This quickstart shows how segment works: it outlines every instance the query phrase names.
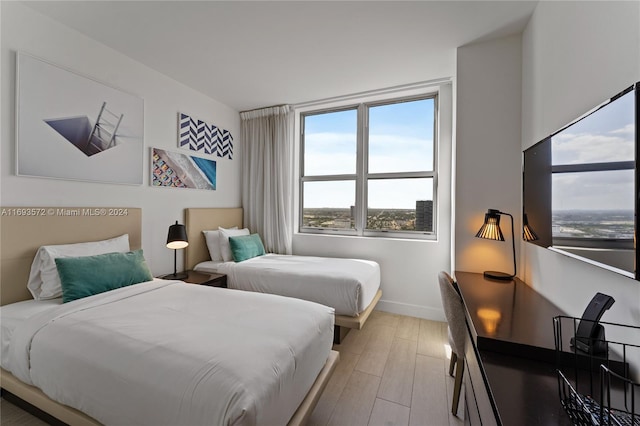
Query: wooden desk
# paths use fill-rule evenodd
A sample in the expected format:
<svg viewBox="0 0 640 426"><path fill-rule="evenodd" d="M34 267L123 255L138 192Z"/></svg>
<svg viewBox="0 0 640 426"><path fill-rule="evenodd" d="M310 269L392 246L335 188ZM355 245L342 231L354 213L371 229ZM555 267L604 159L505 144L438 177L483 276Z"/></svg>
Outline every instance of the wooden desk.
<svg viewBox="0 0 640 426"><path fill-rule="evenodd" d="M465 304L469 334L465 351L465 424L470 425L572 425L560 403L555 365L553 326L553 316L565 315L559 308L518 279L511 281L498 281L485 279L482 274L456 271L455 276Z"/></svg>

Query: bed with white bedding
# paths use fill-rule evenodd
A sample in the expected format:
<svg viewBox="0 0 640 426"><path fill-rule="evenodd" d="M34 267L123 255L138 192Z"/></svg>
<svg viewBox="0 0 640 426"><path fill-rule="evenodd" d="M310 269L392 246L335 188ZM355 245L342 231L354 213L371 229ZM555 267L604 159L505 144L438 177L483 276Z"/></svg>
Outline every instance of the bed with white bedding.
<svg viewBox="0 0 640 426"><path fill-rule="evenodd" d="M102 424L245 425L287 424L324 365L330 351L333 334L333 311L326 306L264 294L237 292L174 281L156 280L130 286L63 304L48 303L46 308L14 325L6 358L2 358L2 366L23 382L37 387L56 401L82 411Z"/></svg>
<svg viewBox="0 0 640 426"><path fill-rule="evenodd" d="M190 244L185 250L185 268L206 272L223 273L227 275L227 283L230 288L276 294L308 300L327 305L336 309L336 326L360 329L381 297L380 280L380 269L378 263L368 260L267 254L238 262L214 259L210 247L212 242L206 240L204 231L214 231L220 228L242 228L243 209L239 208L187 208L185 212L185 222ZM339 333L336 328L336 343L339 343Z"/></svg>
<svg viewBox="0 0 640 426"><path fill-rule="evenodd" d="M337 315L356 316L370 305L379 289L380 277L379 265L375 262L366 260L287 255L268 254L239 262L202 262L195 266L195 271L223 273L227 275L228 287L241 290L275 294L312 301L333 307Z"/></svg>
<svg viewBox="0 0 640 426"><path fill-rule="evenodd" d="M19 398L68 424L303 424L311 413L337 362L338 354L331 350L333 310L318 304L266 294L242 292L155 279L61 303L61 299L32 300L25 284L32 279L29 269L38 247L45 244L62 244L90 241L128 233L132 250L140 246L141 209L126 209L128 214L120 217L20 216L2 217L1 254L2 269L0 321L1 333L0 374L6 397Z"/></svg>

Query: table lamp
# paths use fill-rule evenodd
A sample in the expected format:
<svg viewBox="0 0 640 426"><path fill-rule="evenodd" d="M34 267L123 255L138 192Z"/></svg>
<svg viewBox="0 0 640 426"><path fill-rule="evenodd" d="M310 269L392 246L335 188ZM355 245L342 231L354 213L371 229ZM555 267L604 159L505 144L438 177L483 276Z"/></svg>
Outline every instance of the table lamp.
<svg viewBox="0 0 640 426"><path fill-rule="evenodd" d="M184 272L177 274L177 250L187 247L189 243L187 238L186 227L176 221L176 223L170 226L169 229L167 238L166 247L174 250L174 273L163 276L164 279L172 279L181 280L187 278L188 274Z"/></svg>
<svg viewBox="0 0 640 426"><path fill-rule="evenodd" d="M486 271L482 274L487 278L498 280L511 280L516 276L516 272L515 244L513 219L512 215L495 209L489 209L485 216L484 222L482 226L475 236L479 238L501 241L505 240L499 225L500 223L500 215L508 215L511 219L512 241L512 246L514 270L513 274L495 271Z"/></svg>

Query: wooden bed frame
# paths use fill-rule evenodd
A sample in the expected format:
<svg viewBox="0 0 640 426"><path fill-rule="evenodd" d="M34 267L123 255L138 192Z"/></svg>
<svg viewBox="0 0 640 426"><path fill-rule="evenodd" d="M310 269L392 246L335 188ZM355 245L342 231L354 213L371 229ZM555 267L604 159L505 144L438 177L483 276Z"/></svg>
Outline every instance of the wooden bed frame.
<svg viewBox="0 0 640 426"><path fill-rule="evenodd" d="M0 301L1 305L33 299L26 286L32 261L38 248L43 245L64 244L108 239L124 234L129 234L130 245L132 250L141 248L142 213L140 208L48 207L0 207ZM41 412L69 425L100 425L96 420L77 410L50 399L39 389L22 382L6 370L0 368L0 387L5 391L25 402L27 406L36 407L32 412L36 415ZM305 398L289 422L290 426L305 425L316 405L339 359L339 353L332 350L325 364Z"/></svg>
<svg viewBox="0 0 640 426"><path fill-rule="evenodd" d="M194 268L199 263L210 260L210 256L202 230L216 230L220 227L229 228L234 226L243 227L243 208L186 208L185 213L185 223L189 244L185 251L185 269L189 270ZM336 327L334 335L334 342L339 343L349 329L361 329L380 299L382 294L380 288L367 308L357 316L335 315L335 322ZM347 330L341 329L340 327L346 328Z"/></svg>

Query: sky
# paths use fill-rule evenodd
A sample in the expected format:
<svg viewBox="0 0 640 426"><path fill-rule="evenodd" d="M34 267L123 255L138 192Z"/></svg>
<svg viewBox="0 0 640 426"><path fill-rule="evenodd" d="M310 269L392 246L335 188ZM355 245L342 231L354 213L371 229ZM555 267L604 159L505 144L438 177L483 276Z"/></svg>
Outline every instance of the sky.
<svg viewBox="0 0 640 426"><path fill-rule="evenodd" d="M369 173L379 173L433 170L434 99L423 100L371 107L369 111ZM342 111L306 116L305 129L304 175L309 176L356 173L357 125L357 110ZM395 181L370 180L369 197L369 208L381 208L414 209L416 200L430 200L434 197L432 179L404 179ZM304 208L332 207L347 208L355 204L355 185L353 181L333 182L306 182L304 190Z"/></svg>
<svg viewBox="0 0 640 426"><path fill-rule="evenodd" d="M433 170L434 100L426 100L377 106L369 108L369 173ZM635 160L634 92L629 92L570 126L552 137L552 160L554 165L620 161L631 161ZM305 145L304 172L306 176L356 173L357 124L357 110L350 110L305 116ZM554 210L606 208L615 209L634 209L634 191L633 170L584 173L566 173L553 175L553 196L552 205ZM370 180L368 207L373 208L414 209L416 200L433 199L432 179L404 179L397 181ZM304 189L304 208L330 207L347 208L355 204L355 185L353 181L307 182Z"/></svg>
<svg viewBox="0 0 640 426"><path fill-rule="evenodd" d="M635 161L634 120L634 93L631 91L552 137L552 161L553 165L621 161ZM552 210L580 209L634 209L634 170L624 171L606 171L587 173L565 173L553 175L552 183Z"/></svg>

